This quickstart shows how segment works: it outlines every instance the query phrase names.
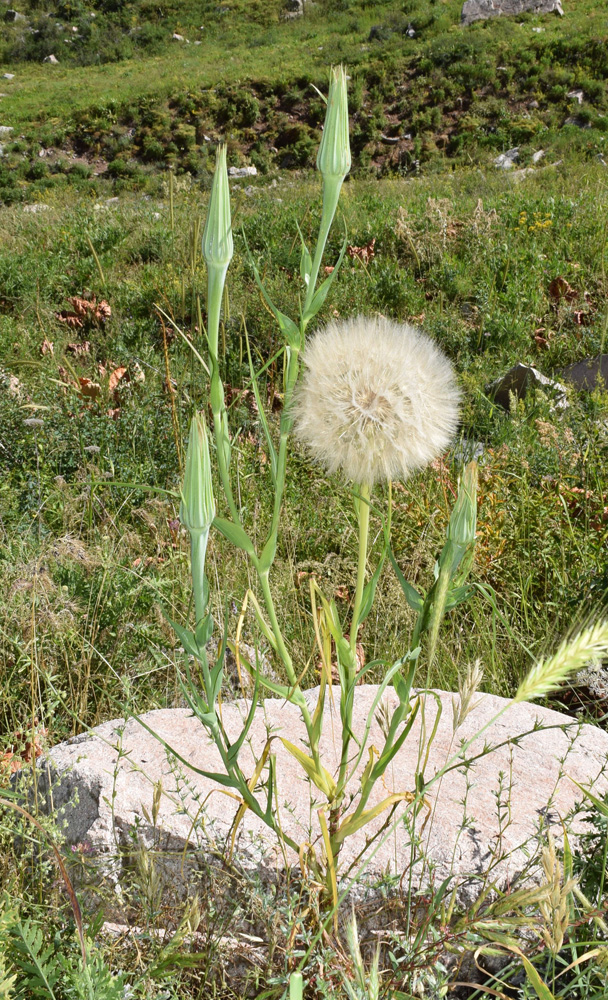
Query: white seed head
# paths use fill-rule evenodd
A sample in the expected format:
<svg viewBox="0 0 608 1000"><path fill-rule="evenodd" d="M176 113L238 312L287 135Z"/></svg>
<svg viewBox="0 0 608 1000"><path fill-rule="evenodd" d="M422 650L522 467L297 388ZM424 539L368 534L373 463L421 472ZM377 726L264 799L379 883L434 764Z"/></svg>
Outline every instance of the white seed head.
<svg viewBox="0 0 608 1000"><path fill-rule="evenodd" d="M373 484L378 481L404 479L429 463L447 448L458 425L460 396L450 362L432 340L416 328L380 317L361 317L331 322L312 337L306 346L303 358L305 370L296 392L293 410L295 436L331 474L339 470L352 482Z"/></svg>

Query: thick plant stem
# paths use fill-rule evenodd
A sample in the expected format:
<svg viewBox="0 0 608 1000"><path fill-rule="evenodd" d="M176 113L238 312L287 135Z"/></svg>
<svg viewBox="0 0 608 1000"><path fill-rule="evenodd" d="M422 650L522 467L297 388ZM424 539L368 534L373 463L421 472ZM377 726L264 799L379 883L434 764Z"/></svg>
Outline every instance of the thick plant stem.
<svg viewBox="0 0 608 1000"><path fill-rule="evenodd" d="M197 627L205 616L207 608L207 587L205 579L205 558L209 531L192 529L190 533L191 537L191 566L192 584L195 607L195 621Z"/></svg>
<svg viewBox="0 0 608 1000"><path fill-rule="evenodd" d="M370 504L370 488L368 483L362 483L360 490L360 497L358 503L359 537L359 544L357 578L352 619L350 641L351 652L355 655L360 613L365 582L369 526Z"/></svg>
<svg viewBox="0 0 608 1000"><path fill-rule="evenodd" d="M208 268L207 321L207 332L209 352L217 358L218 352L220 313L224 287L228 265L209 263Z"/></svg>
<svg viewBox="0 0 608 1000"><path fill-rule="evenodd" d="M339 177L329 177L324 180L322 214L312 267L302 313L305 317L310 307L314 296L316 284L327 240L337 207L343 178Z"/></svg>
<svg viewBox="0 0 608 1000"><path fill-rule="evenodd" d="M211 374L210 399L213 416L213 429L216 446L218 465L222 485L232 518L236 523L240 523L237 505L234 498L229 476L230 454L230 445L228 425L223 386L220 376L218 358L219 324L221 307L226 275L228 265L221 265L210 263L208 267L208 284L207 307L208 315L207 330L209 357L209 366Z"/></svg>
<svg viewBox="0 0 608 1000"><path fill-rule="evenodd" d="M357 580L351 625L349 658L345 664L346 682L341 691L340 711L342 723L342 745L335 804L330 812L330 840L335 859L339 853L340 845L335 842L334 838L337 831L343 796L346 784L350 750L352 727L351 729L357 663L356 650L358 628L364 590L369 531L370 499L370 484L362 483L360 489L360 495L358 501L359 543Z"/></svg>

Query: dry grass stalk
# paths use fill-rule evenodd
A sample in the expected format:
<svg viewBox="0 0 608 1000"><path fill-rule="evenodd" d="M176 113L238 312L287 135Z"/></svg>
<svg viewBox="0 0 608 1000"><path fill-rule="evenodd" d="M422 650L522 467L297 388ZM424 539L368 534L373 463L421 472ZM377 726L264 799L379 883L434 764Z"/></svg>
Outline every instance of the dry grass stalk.
<svg viewBox="0 0 608 1000"><path fill-rule="evenodd" d="M576 884L576 879L571 878L562 884L562 869L556 853L553 837L549 831L548 838L548 845L542 850L542 863L549 895L539 901L539 907L544 923L541 933L546 946L556 955L561 949L570 923L568 902L568 898Z"/></svg>
<svg viewBox="0 0 608 1000"><path fill-rule="evenodd" d="M453 729L454 733L460 727L467 717L480 704L480 698L473 702L474 697L483 679L483 669L478 659L473 665L468 664L465 676L459 679L459 696L452 699L453 711Z"/></svg>

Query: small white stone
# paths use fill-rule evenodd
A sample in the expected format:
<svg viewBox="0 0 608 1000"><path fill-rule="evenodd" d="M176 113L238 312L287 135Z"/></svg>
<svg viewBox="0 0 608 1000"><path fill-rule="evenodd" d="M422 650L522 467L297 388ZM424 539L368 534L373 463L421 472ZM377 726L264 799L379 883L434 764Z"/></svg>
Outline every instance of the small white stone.
<svg viewBox="0 0 608 1000"><path fill-rule="evenodd" d="M582 105L584 98L584 92L580 89L576 89L578 90L573 90L568 93L567 97L573 100L576 100L579 105Z"/></svg>
<svg viewBox="0 0 608 1000"><path fill-rule="evenodd" d="M237 178L257 176L257 170L255 166L246 166L241 168L233 167L228 168L228 177Z"/></svg>
<svg viewBox="0 0 608 1000"><path fill-rule="evenodd" d="M498 168L507 170L512 168L514 163L519 158L519 150L517 146L494 158L494 165Z"/></svg>

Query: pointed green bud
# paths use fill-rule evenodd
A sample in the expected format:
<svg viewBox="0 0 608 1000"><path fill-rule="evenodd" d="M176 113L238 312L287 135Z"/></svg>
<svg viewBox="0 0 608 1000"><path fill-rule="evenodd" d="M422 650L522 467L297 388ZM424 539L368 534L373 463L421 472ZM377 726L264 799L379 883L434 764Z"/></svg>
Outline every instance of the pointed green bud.
<svg viewBox="0 0 608 1000"><path fill-rule="evenodd" d="M218 148L216 156L216 164L202 243L202 250L204 258L208 265L218 265L226 269L233 255L233 243L228 178L226 164L226 146L222 144Z"/></svg>
<svg viewBox="0 0 608 1000"><path fill-rule="evenodd" d="M199 532L208 533L215 516L215 507L212 486L211 466L206 426L202 414L195 414L191 422L180 510L180 521L192 534Z"/></svg>
<svg viewBox="0 0 608 1000"><path fill-rule="evenodd" d="M336 177L342 180L351 169L351 158L349 140L349 128L346 73L343 66L331 68L329 92L323 133L317 157L317 167L324 178Z"/></svg>

